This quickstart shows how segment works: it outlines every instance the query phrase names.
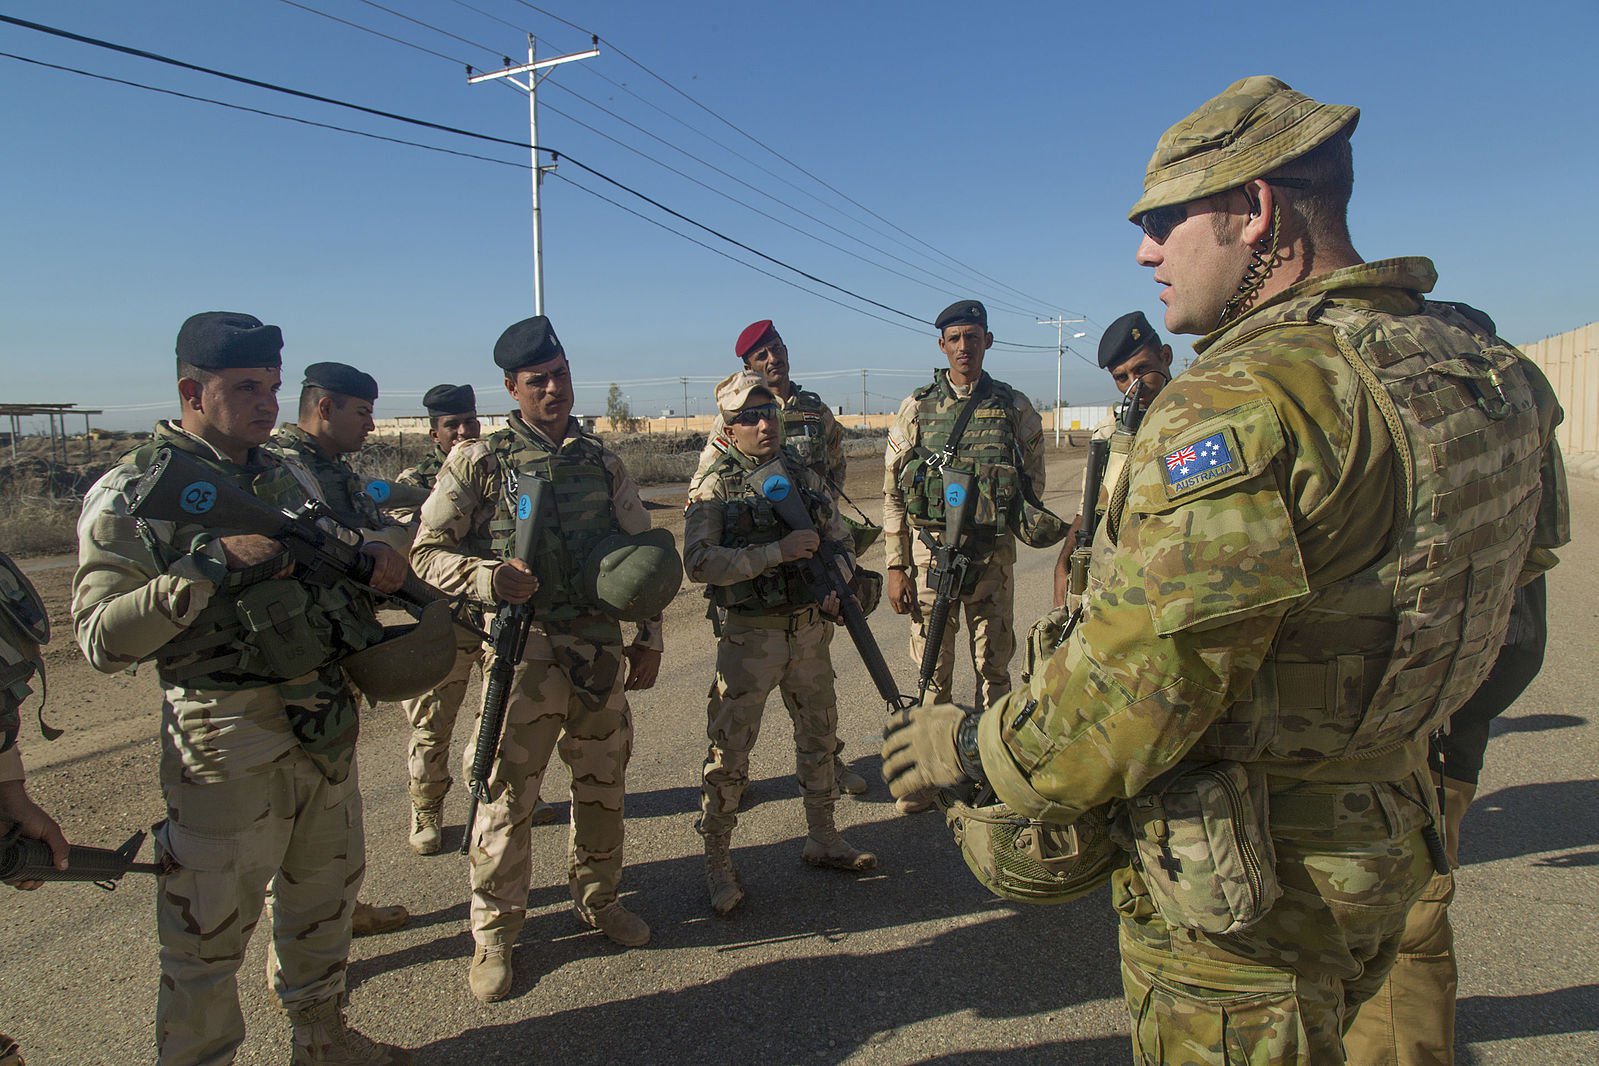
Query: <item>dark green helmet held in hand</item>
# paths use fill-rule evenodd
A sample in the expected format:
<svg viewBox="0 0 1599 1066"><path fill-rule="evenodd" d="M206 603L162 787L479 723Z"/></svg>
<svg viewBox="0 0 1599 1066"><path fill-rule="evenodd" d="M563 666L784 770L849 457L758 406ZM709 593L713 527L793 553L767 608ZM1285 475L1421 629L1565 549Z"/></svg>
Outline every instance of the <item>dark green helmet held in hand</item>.
<svg viewBox="0 0 1599 1066"><path fill-rule="evenodd" d="M444 680L454 665L457 647L457 634L448 602L440 599L424 607L419 623L384 628L384 637L380 642L344 658L339 662L356 687L374 702L389 702L413 698L431 690Z"/></svg>
<svg viewBox="0 0 1599 1066"><path fill-rule="evenodd" d="M1056 904L1078 899L1107 882L1122 853L1110 837L1107 813L1104 807L1091 810L1067 826L1024 817L998 801L981 807L968 806L954 790L940 790L937 798L965 862L979 881L994 894L1010 901L1034 904Z"/></svg>
<svg viewBox="0 0 1599 1066"><path fill-rule="evenodd" d="M681 587L684 575L682 562L670 530L653 528L638 534L613 534L602 539L589 554L583 568L583 586L593 604L610 616L622 621L641 622L657 617L671 601Z"/></svg>

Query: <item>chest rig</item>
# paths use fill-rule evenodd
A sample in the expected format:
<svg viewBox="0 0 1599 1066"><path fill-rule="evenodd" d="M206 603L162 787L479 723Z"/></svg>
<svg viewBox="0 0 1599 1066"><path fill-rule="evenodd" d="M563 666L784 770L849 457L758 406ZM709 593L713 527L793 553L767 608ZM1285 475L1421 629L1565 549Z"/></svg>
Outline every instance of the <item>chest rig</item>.
<svg viewBox="0 0 1599 1066"><path fill-rule="evenodd" d="M746 475L759 465L731 449L720 456L710 471L718 480L717 495L723 504L722 547L741 548L776 543L793 530L776 516L772 503L747 484ZM740 612L785 614L816 603L797 566L781 565L733 585L707 585L707 594L714 604ZM828 496L803 486L799 478L790 476L818 530L825 530L832 519L833 506ZM785 443L785 466L792 468L800 465Z"/></svg>
<svg viewBox="0 0 1599 1066"><path fill-rule="evenodd" d="M792 450L802 464L825 481L830 479L822 400L814 393L797 389L792 402L781 405L782 439L784 446Z"/></svg>
<svg viewBox="0 0 1599 1066"><path fill-rule="evenodd" d="M1003 533L1020 498L1020 474L1017 464L1014 394L1010 387L985 374L974 387L975 407L947 463L953 469L973 474L976 504L970 512L966 527L991 537ZM916 391L918 440L899 476L899 486L904 496L906 510L916 526L941 531L945 518L943 454L967 399L957 396L940 371L932 383Z"/></svg>

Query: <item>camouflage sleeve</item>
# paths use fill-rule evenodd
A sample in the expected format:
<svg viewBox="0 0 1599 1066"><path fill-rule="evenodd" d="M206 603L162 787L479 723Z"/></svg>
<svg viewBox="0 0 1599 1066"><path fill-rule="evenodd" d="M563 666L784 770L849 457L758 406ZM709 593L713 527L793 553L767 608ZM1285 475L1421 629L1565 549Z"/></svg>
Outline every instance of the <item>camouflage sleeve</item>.
<svg viewBox="0 0 1599 1066"><path fill-rule="evenodd" d="M847 472L847 457L844 450L844 440L843 429L830 407L823 405L822 410L828 479L841 490L844 485Z"/></svg>
<svg viewBox="0 0 1599 1066"><path fill-rule="evenodd" d="M1178 405L1152 411L1128 461L1132 469L1125 522L1087 615L1066 645L1024 689L1001 700L981 719L980 740L983 764L999 796L1024 814L1065 821L1112 798L1131 796L1184 755L1229 703L1247 693L1288 609L1311 589L1293 518L1307 501L1288 500L1286 486L1315 480L1316 472L1334 481L1340 467L1314 472L1291 470L1284 431L1272 402L1261 397L1226 410L1226 404ZM1230 447L1230 458L1210 480L1172 486L1163 456L1208 441L1218 433Z"/></svg>
<svg viewBox="0 0 1599 1066"><path fill-rule="evenodd" d="M885 453L884 503L882 523L887 568L902 568L910 565L911 535L907 519L903 494L899 486L900 472L918 438L915 416L917 406L913 395L903 401L889 432Z"/></svg>
<svg viewBox="0 0 1599 1066"><path fill-rule="evenodd" d="M192 625L227 573L220 547L213 542L192 553L172 547L176 562L164 569L141 536L138 523L128 512L127 487L138 478L132 466L118 466L102 477L88 492L78 524L79 564L73 580L72 613L75 637L90 665L102 672L113 673L148 658ZM145 522L150 536L169 546L173 530L171 523Z"/></svg>
<svg viewBox="0 0 1599 1066"><path fill-rule="evenodd" d="M1551 387L1540 370L1528 361L1523 360L1523 366L1532 368L1527 376L1544 421L1543 434L1545 449L1541 469L1542 494L1529 556L1517 583L1524 584L1555 566L1558 561L1554 551L1570 541L1570 511L1568 490L1562 456L1554 431L1564 419L1564 414Z"/></svg>
<svg viewBox="0 0 1599 1066"><path fill-rule="evenodd" d="M1017 415L1017 441L1022 460L1022 472L1030 480L1034 494L1041 499L1046 487L1044 440L1041 417L1029 400L1018 391L1015 395Z"/></svg>
<svg viewBox="0 0 1599 1066"><path fill-rule="evenodd" d="M720 411L716 411L707 436L707 440L699 455L696 469L690 480L689 487L691 493L703 482L720 453L715 444L716 440L721 436L725 427Z"/></svg>
<svg viewBox="0 0 1599 1066"><path fill-rule="evenodd" d="M428 487L426 481L418 472L418 467L412 466L405 469L395 476L394 481L405 484L413 485L424 488Z"/></svg>
<svg viewBox="0 0 1599 1066"><path fill-rule="evenodd" d="M465 593L476 602L491 607L494 602L492 575L500 560L486 559L460 550L473 531L486 528L492 516L497 498L498 462L487 444L476 440L455 447L441 469L432 492L420 510L421 523L412 542L410 552L412 569L418 577L450 595Z"/></svg>
<svg viewBox="0 0 1599 1066"><path fill-rule="evenodd" d="M711 476L692 489L684 522L683 549L685 572L690 579L704 584L723 586L750 579L781 564L781 551L777 543L734 548L722 546L725 510L723 502L716 494L720 479Z"/></svg>
<svg viewBox="0 0 1599 1066"><path fill-rule="evenodd" d="M603 452L603 460L609 474L612 487L612 504L618 526L622 532L632 534L642 533L651 527L651 521L637 489L621 458L608 450ZM638 624L633 644L659 651L663 649L663 620L658 616Z"/></svg>

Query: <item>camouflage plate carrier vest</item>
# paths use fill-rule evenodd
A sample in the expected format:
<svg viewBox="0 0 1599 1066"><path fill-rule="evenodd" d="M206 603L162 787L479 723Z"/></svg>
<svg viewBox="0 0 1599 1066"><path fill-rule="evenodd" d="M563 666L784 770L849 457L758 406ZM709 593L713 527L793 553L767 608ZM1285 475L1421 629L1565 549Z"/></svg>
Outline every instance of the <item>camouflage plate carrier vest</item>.
<svg viewBox="0 0 1599 1066"><path fill-rule="evenodd" d="M802 464L820 477L825 484L831 481L831 473L828 467L827 442L825 436L824 403L816 393L797 388L791 404L781 405L782 444L791 449Z"/></svg>
<svg viewBox="0 0 1599 1066"><path fill-rule="evenodd" d="M1540 415L1529 379L1540 372L1486 327L1486 315L1447 304L1426 302L1422 313L1401 316L1343 304L1324 293L1290 302L1273 313L1271 325L1312 322L1333 328L1339 349L1378 406L1395 444L1399 507L1388 552L1369 568L1313 594L1289 612L1248 699L1233 705L1196 745L1192 757L1321 761L1378 756L1435 731L1479 687L1495 661L1506 631L1515 582L1528 553L1541 498Z"/></svg>
<svg viewBox="0 0 1599 1066"><path fill-rule="evenodd" d="M157 671L165 685L228 691L250 689L297 678L380 641L383 635L369 595L355 583L340 581L328 586L303 583L295 578L263 580L249 570L232 572L189 628L156 652ZM184 448L223 479L280 508L294 509L307 502L307 491L283 459L264 449L255 450L261 465L250 469L221 464L204 452ZM216 539L239 531L184 524L176 526L170 543L158 541L141 519L140 535L163 570L173 564L202 533ZM120 461L142 471L149 468L160 448L179 445L158 436L124 455Z"/></svg>
<svg viewBox="0 0 1599 1066"><path fill-rule="evenodd" d="M438 475L446 456L436 444L425 457L407 472L403 480L429 490L435 487Z"/></svg>
<svg viewBox="0 0 1599 1066"><path fill-rule="evenodd" d="M722 547L741 548L778 542L792 530L778 518L770 502L748 485L746 475L760 465L731 449L722 453L711 468L709 475L719 479L719 497L725 490ZM727 585L708 585L705 592L714 604L738 612L782 615L816 604L798 566L781 565L747 580ZM827 496L805 487L794 469L802 465L799 458L784 446L783 459L796 489L801 493L816 529L826 530L832 518L832 505Z"/></svg>
<svg viewBox="0 0 1599 1066"><path fill-rule="evenodd" d="M1008 530L1010 515L1020 499L1020 476L1016 461L1018 446L1014 427L1015 408L1012 388L993 379L985 372L975 388L982 395L961 437L950 466L975 475L977 503L968 520L968 528L992 537ZM944 485L938 458L967 399L958 397L947 383L946 373L939 371L933 382L915 392L919 441L898 477L908 514L917 526L941 531L944 520Z"/></svg>
<svg viewBox="0 0 1599 1066"><path fill-rule="evenodd" d="M390 524L383 516L377 502L366 491L366 480L358 476L346 460L325 453L305 431L294 425L280 427L273 435L272 447L294 454L318 482L327 505L335 520L342 525L357 530L380 529Z"/></svg>
<svg viewBox="0 0 1599 1066"><path fill-rule="evenodd" d="M510 557L515 528L516 472L530 469L549 482L553 502L546 525L540 532L533 569L540 587L533 600L534 618L541 622L560 622L601 613L583 589L584 564L595 545L618 529L612 504L612 490L599 441L581 431L558 451L523 428L519 416L513 416L507 429L497 431L485 439L497 459L503 487L490 527L490 555L501 559Z"/></svg>

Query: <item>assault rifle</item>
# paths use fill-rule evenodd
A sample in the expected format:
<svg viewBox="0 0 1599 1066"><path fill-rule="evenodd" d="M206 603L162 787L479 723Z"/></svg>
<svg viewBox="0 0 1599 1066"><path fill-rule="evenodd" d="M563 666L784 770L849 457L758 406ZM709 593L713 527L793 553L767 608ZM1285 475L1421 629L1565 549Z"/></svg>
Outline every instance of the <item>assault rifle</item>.
<svg viewBox="0 0 1599 1066"><path fill-rule="evenodd" d="M296 579L312 584L327 585L343 577L369 588L375 561L358 546L340 538L323 525L323 520L338 524L326 505L314 499L295 509L280 509L225 481L192 456L174 447L160 450L151 466L134 488L131 514L138 518L201 525L211 528L263 535L281 543L296 566ZM389 594L414 615L433 602L450 599L445 594L408 572L401 589ZM487 635L462 621L458 611L454 622L486 639Z"/></svg>
<svg viewBox="0 0 1599 1066"><path fill-rule="evenodd" d="M108 891L113 890L122 876L130 872L163 873L162 864L134 861L147 833L136 831L120 848L114 849L77 845L70 845L67 871L56 869L49 846L39 840L22 837L18 826L13 825L0 838L0 882L33 881L57 881L90 882Z"/></svg>
<svg viewBox="0 0 1599 1066"><path fill-rule="evenodd" d="M935 597L927 622L916 703L924 703L928 688L932 685L950 612L958 602L969 560L959 546L973 501L974 477L971 473L951 469L946 463L941 469L944 485L945 520L942 537L935 540L926 528L919 530L919 537L932 555L933 564L926 577Z"/></svg>
<svg viewBox="0 0 1599 1066"><path fill-rule="evenodd" d="M533 605L530 599L520 604L497 603L489 639L493 652L493 662L485 679L483 708L468 783L470 796L460 854L468 855L478 804L489 801L489 781L497 758L514 671L522 659L533 617ZM547 519L549 482L535 476L528 470L517 474L517 509L512 558L532 565L541 527Z"/></svg>
<svg viewBox="0 0 1599 1066"><path fill-rule="evenodd" d="M369 497L382 508L391 509L408 509L420 507L430 495L430 490L423 487L402 482L379 479L375 479L365 483L364 490Z"/></svg>
<svg viewBox="0 0 1599 1066"><path fill-rule="evenodd" d="M909 698L901 693L876 641L858 601L839 570L839 554L834 544L816 529L802 496L779 456L747 474L747 482L757 494L771 503L778 518L791 529L817 532L820 538L816 553L798 564L813 598L820 606L830 593L836 593L844 625L861 657L876 688L890 710L905 710L910 704Z"/></svg>

